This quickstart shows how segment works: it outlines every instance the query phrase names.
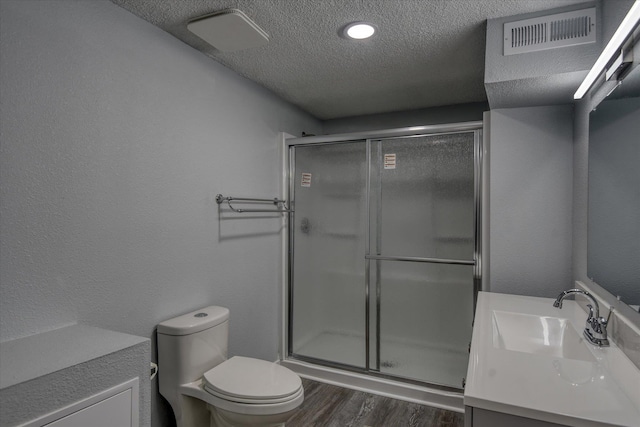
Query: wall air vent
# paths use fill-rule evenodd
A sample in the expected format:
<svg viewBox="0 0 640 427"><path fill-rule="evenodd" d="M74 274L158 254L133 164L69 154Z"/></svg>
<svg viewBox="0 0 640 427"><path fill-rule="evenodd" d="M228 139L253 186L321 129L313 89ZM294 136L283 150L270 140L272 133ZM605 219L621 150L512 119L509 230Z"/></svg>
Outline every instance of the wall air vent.
<svg viewBox="0 0 640 427"><path fill-rule="evenodd" d="M509 55L592 43L596 42L596 8L590 8L505 23L504 28L504 56Z"/></svg>

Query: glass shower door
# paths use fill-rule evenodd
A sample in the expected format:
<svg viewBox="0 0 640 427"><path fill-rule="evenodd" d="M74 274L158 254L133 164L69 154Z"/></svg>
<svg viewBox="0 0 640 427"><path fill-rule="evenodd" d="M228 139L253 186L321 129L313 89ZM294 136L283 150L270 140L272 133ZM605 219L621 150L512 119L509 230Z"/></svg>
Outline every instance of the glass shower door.
<svg viewBox="0 0 640 427"><path fill-rule="evenodd" d="M292 355L361 368L366 367L365 342L365 311L366 301L364 257L367 225L366 208L366 144L364 140L346 143L300 146L292 148L293 168L293 185L290 191L294 211L290 236L290 323L289 350Z"/></svg>
<svg viewBox="0 0 640 427"><path fill-rule="evenodd" d="M295 145L290 147L290 202L294 212L289 219L289 355L311 362L459 389L466 374L474 308L475 291L479 284L479 249L477 235L480 131L462 131L453 133L329 143Z"/></svg>
<svg viewBox="0 0 640 427"><path fill-rule="evenodd" d="M374 324L370 329L378 358L371 363L373 369L386 374L460 389L467 368L469 343L471 338L474 297L475 233L475 132L451 134L387 139L371 141L370 246L368 255L371 287L376 291L376 307L370 307Z"/></svg>

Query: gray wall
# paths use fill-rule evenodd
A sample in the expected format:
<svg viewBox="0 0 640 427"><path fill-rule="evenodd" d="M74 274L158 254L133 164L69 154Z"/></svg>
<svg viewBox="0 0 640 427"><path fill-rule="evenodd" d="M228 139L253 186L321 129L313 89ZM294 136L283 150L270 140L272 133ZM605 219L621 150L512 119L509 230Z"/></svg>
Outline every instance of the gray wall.
<svg viewBox="0 0 640 427"><path fill-rule="evenodd" d="M474 121L482 121L483 113L490 108L486 102L478 102L440 107L428 108L418 110L381 114L368 115L323 121L323 134L345 133L372 130L398 128L411 126L430 125Z"/></svg>
<svg viewBox="0 0 640 427"><path fill-rule="evenodd" d="M488 114L489 134L489 230L488 234L490 283L485 283L485 289L497 292L550 297L572 284L571 258L572 254L572 155L573 123L571 106L551 106L493 110Z"/></svg>
<svg viewBox="0 0 640 427"><path fill-rule="evenodd" d="M215 194L275 197L279 189L278 133L320 133L321 123L137 17L106 1L0 1L0 200L0 341L8 340L79 322L154 339L154 326L164 319L211 304L225 305L231 309L230 352L272 360L278 357L281 217L219 219ZM153 425L167 425L166 406L154 395Z"/></svg>

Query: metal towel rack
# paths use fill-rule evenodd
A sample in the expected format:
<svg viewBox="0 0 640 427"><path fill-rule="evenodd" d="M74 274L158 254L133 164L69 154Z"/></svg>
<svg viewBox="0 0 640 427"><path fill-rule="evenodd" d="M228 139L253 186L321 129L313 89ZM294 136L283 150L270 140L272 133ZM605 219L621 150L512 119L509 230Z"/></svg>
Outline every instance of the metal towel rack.
<svg viewBox="0 0 640 427"><path fill-rule="evenodd" d="M288 208L285 200L277 199L278 198L270 199L248 198L226 197L219 193L216 197L216 201L219 205L226 201L231 210L238 213L285 213L294 212L293 210ZM251 203L271 203L278 207L282 205L283 209L245 209L235 208L230 202Z"/></svg>

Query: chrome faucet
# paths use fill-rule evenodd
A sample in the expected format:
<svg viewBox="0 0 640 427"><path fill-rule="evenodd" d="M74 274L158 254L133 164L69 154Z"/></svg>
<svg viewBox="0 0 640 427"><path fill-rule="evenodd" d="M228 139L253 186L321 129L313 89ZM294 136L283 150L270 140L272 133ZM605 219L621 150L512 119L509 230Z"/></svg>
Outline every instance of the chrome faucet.
<svg viewBox="0 0 640 427"><path fill-rule="evenodd" d="M606 328L609 320L599 316L599 306L597 302L589 292L579 289L570 289L560 293L553 304L553 306L561 309L563 300L568 296L572 294L581 294L589 300L590 304L586 305L589 309L589 313L583 334L590 343L599 347L605 347L610 345L607 336L607 330Z"/></svg>

